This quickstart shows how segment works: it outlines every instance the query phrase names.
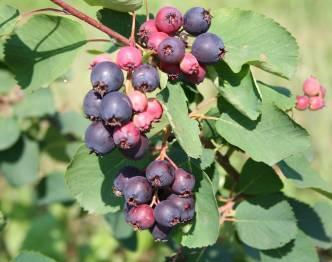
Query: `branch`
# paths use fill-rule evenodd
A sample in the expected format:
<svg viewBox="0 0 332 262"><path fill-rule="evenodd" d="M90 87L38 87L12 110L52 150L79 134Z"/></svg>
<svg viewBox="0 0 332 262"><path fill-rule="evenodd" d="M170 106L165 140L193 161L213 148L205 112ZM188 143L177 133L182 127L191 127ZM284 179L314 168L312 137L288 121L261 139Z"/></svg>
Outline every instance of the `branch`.
<svg viewBox="0 0 332 262"><path fill-rule="evenodd" d="M238 182L240 178L240 175L237 170L233 167L228 158L219 152L217 150L216 154L216 158L218 162L225 170L229 175L233 177L236 182Z"/></svg>

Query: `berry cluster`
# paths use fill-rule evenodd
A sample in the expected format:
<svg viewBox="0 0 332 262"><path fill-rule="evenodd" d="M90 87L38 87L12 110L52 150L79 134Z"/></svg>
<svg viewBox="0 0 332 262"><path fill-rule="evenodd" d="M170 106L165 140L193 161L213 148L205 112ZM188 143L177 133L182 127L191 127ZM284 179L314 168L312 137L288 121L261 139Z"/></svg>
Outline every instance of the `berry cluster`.
<svg viewBox="0 0 332 262"><path fill-rule="evenodd" d="M324 108L325 104L325 100L326 90L320 83L316 78L312 76L305 80L303 87L304 95L296 97L296 107L297 109L302 111L308 109L312 111L316 111L321 109Z"/></svg>
<svg viewBox="0 0 332 262"><path fill-rule="evenodd" d="M195 203L192 191L195 184L195 177L183 169L175 167L169 162L165 160L156 160L151 162L144 172L134 167L125 167L120 170L114 181L113 190L116 196L124 196L126 201L124 210L125 214L126 222L130 224L137 230L142 230L149 229L156 241L165 241L172 228L179 223L186 222L192 220L195 212Z"/></svg>
<svg viewBox="0 0 332 262"><path fill-rule="evenodd" d="M194 84L198 84L204 80L206 73L206 65L215 63L224 58L225 52L224 43L217 35L207 32L210 26L212 17L209 11L201 7L194 7L187 11L183 17L180 11L173 7L163 7L158 12L155 19L149 20L142 24L139 30L139 35L142 42L158 56L159 60L159 68L164 72L168 74L170 80L174 80L180 77L187 82ZM186 40L189 35L196 37L190 49ZM187 33L181 31L182 27Z"/></svg>

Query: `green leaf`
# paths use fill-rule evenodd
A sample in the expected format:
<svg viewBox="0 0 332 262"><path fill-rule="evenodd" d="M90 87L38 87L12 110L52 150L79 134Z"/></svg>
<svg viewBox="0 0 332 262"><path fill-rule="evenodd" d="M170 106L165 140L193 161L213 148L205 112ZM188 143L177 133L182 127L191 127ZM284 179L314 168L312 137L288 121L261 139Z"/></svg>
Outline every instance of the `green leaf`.
<svg viewBox="0 0 332 262"><path fill-rule="evenodd" d="M66 73L69 69L78 51L86 42L85 36L82 28L79 23L64 17L45 15L35 15L14 32L16 33L8 39L5 45L5 60L15 75L19 85L23 88L27 88L30 90L35 90L42 87L46 87L59 77Z"/></svg>
<svg viewBox="0 0 332 262"><path fill-rule="evenodd" d="M288 31L273 20L264 16L251 11L246 11L238 9L229 8L225 8L213 12L214 19L210 29L211 32L216 34L224 39L226 51L225 60L235 72L239 72L243 64L248 63L258 67L266 71L280 76L286 78L291 78L296 69L298 60L298 46L294 37Z"/></svg>
<svg viewBox="0 0 332 262"><path fill-rule="evenodd" d="M0 151L10 148L19 139L20 135L20 128L17 122L14 118L0 118Z"/></svg>
<svg viewBox="0 0 332 262"><path fill-rule="evenodd" d="M167 87L158 94L158 98L162 101L166 115L172 128L179 143L184 150L190 157L195 158L199 158L202 153L202 147L199 136L200 132L197 121L191 119L188 115L187 99L183 90L180 84L173 84L169 83Z"/></svg>
<svg viewBox="0 0 332 262"><path fill-rule="evenodd" d="M291 207L286 200L285 200L279 195L268 195L266 196L262 196L249 200L241 202L236 208L235 218L236 220L235 225L240 239L246 244L252 247L262 250L272 249L281 247L296 237L297 231L296 220Z"/></svg>
<svg viewBox="0 0 332 262"><path fill-rule="evenodd" d="M66 135L70 134L80 139L82 139L84 135L85 131L90 123L89 121L80 114L76 112L72 111L70 112L63 112L58 115L58 120L60 125L61 133L61 134Z"/></svg>
<svg viewBox="0 0 332 262"><path fill-rule="evenodd" d="M0 233L1 231L5 226L6 224L6 219L3 213L0 211Z"/></svg>
<svg viewBox="0 0 332 262"><path fill-rule="evenodd" d="M108 155L101 158L90 154L88 149L83 144L78 150L72 161L68 167L65 175L67 184L71 193L81 206L82 208L90 213L105 214L118 211L122 206L123 202L121 198L118 198L112 193L113 181L118 171L123 167L129 165L144 168L148 165L150 159L145 159L138 161L128 160L118 151L114 151Z"/></svg>
<svg viewBox="0 0 332 262"><path fill-rule="evenodd" d="M228 65L224 62L220 62L216 67L217 72L220 77L220 81L222 86L219 89L223 97L244 115L252 120L256 120L260 114L261 101L258 93L256 87L255 81L250 70L249 66L244 66L240 73L236 74L232 72Z"/></svg>
<svg viewBox="0 0 332 262"><path fill-rule="evenodd" d="M257 162L263 162L269 165L273 165L286 158L296 153L306 151L310 146L309 135L304 129L295 122L285 113L274 106L269 104L262 104L262 114L258 120L252 121L243 116L230 106L225 107L225 111L221 116L220 121L217 121L216 126L218 133L230 143L238 147L246 152Z"/></svg>
<svg viewBox="0 0 332 262"><path fill-rule="evenodd" d="M8 93L15 85L16 83L14 76L10 71L4 64L0 64L0 84L1 82L0 89L0 95Z"/></svg>
<svg viewBox="0 0 332 262"><path fill-rule="evenodd" d="M86 2L90 5L95 6L103 6L103 7L122 12L129 12L134 11L138 9L142 6L143 0L83 0ZM121 23L122 23L122 21L118 21Z"/></svg>
<svg viewBox="0 0 332 262"><path fill-rule="evenodd" d="M215 151L213 149L209 149L203 148L202 155L200 159L200 167L203 169L205 169L212 165L214 161L215 157Z"/></svg>
<svg viewBox="0 0 332 262"><path fill-rule="evenodd" d="M14 112L16 116L21 118L32 117L41 117L47 115L53 115L56 111L53 97L52 93L49 89L43 88L27 94L26 95L23 100L16 104L14 108Z"/></svg>
<svg viewBox="0 0 332 262"><path fill-rule="evenodd" d="M246 194L253 195L273 193L280 191L284 187L281 181L273 169L269 166L261 162L256 162L251 159L247 160L242 169L238 186L237 191Z"/></svg>
<svg viewBox="0 0 332 262"><path fill-rule="evenodd" d="M38 252L32 251L23 251L12 261L17 262L54 262L56 261Z"/></svg>
<svg viewBox="0 0 332 262"><path fill-rule="evenodd" d="M97 13L97 17L100 22L105 25L126 37L130 37L131 33L132 21L132 17L129 13L125 13L116 11L109 9L104 8L104 9L99 10Z"/></svg>
<svg viewBox="0 0 332 262"><path fill-rule="evenodd" d="M133 230L131 226L125 221L125 212L122 210L115 213L109 213L104 216L105 220L107 221L110 226L112 230L112 235L117 239L125 239L130 238L133 234Z"/></svg>
<svg viewBox="0 0 332 262"><path fill-rule="evenodd" d="M195 207L195 211L196 211L192 227L191 228L188 233L182 235L181 245L191 248L196 248L209 246L214 244L217 240L219 236L219 215L217 203L215 198L212 184L208 176L195 162L191 164L192 169L192 173L195 175L196 179L195 200L196 199Z"/></svg>
<svg viewBox="0 0 332 262"><path fill-rule="evenodd" d="M15 8L11 6L5 4L1 4L0 7L0 36L6 35L11 33L13 31L17 21L19 15L19 11Z"/></svg>

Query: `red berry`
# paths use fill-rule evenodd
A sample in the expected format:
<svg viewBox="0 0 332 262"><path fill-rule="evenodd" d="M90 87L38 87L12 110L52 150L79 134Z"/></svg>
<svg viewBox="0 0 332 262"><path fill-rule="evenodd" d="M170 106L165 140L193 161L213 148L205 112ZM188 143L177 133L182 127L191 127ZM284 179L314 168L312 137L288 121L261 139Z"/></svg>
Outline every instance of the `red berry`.
<svg viewBox="0 0 332 262"><path fill-rule="evenodd" d="M200 66L196 58L190 53L186 53L182 60L181 59L180 65L180 69L181 69L183 73L191 75L196 74L198 74L199 70L199 66Z"/></svg>
<svg viewBox="0 0 332 262"><path fill-rule="evenodd" d="M316 111L321 109L325 107L325 102L323 98L324 97L316 96L314 97L310 97L310 102L309 109L312 111Z"/></svg>
<svg viewBox="0 0 332 262"><path fill-rule="evenodd" d="M206 74L206 70L204 66L199 65L198 72L197 74L193 74L191 75L185 74L185 78L189 83L194 84L200 84L205 78Z"/></svg>
<svg viewBox="0 0 332 262"><path fill-rule="evenodd" d="M99 55L94 58L90 64L90 67L89 68L91 69L96 65L102 62L112 62L111 56L108 54L101 54L103 55Z"/></svg>
<svg viewBox="0 0 332 262"><path fill-rule="evenodd" d="M162 117L163 111L162 105L160 103L157 99L153 99L153 98L148 100L148 104L147 106L146 113L154 120L152 121L156 121L158 120Z"/></svg>
<svg viewBox="0 0 332 262"><path fill-rule="evenodd" d="M141 65L142 61L142 55L141 51L134 47L126 46L128 47L122 47L117 54L116 61L116 62L122 69L127 71L131 71L140 65Z"/></svg>
<svg viewBox="0 0 332 262"><path fill-rule="evenodd" d="M321 91L319 80L312 76L305 80L303 87L304 94L310 97L316 96L320 93L320 89Z"/></svg>
<svg viewBox="0 0 332 262"><path fill-rule="evenodd" d="M140 140L140 132L138 128L132 123L134 122L130 122L120 127L115 128L113 135L113 139L115 144L121 148L126 149L132 148L138 144Z"/></svg>
<svg viewBox="0 0 332 262"><path fill-rule="evenodd" d="M136 112L143 112L146 110L148 101L146 96L144 93L134 90L136 91L132 91L128 96L132 104L133 110Z"/></svg>
<svg viewBox="0 0 332 262"><path fill-rule="evenodd" d="M161 61L159 66L162 71L168 74L168 78L171 80L175 80L178 79L181 74L181 70L178 64L176 64L166 63Z"/></svg>
<svg viewBox="0 0 332 262"><path fill-rule="evenodd" d="M160 32L155 32L150 34L147 45L149 49L154 50L156 53L157 51L159 46L162 41L169 37L166 33Z"/></svg>
<svg viewBox="0 0 332 262"><path fill-rule="evenodd" d="M153 123L153 118L146 112L142 112L144 113L141 113L134 115L133 120L134 125L140 130L143 132L144 132L148 131L151 127L152 121Z"/></svg>
<svg viewBox="0 0 332 262"><path fill-rule="evenodd" d="M150 228L153 226L155 221L154 216L154 210L148 205L144 204L136 207L131 208L127 215L128 217L127 219L130 224L134 226L135 229L142 230Z"/></svg>
<svg viewBox="0 0 332 262"><path fill-rule="evenodd" d="M155 32L158 32L158 30L156 26L155 21L154 19L150 19L145 22L140 26L138 35L143 41L147 41L148 40L150 35Z"/></svg>
<svg viewBox="0 0 332 262"><path fill-rule="evenodd" d="M306 110L309 106L309 97L305 95L303 96L297 96L296 99L296 109L301 110Z"/></svg>
<svg viewBox="0 0 332 262"><path fill-rule="evenodd" d="M319 96L323 97L324 99L326 95L326 88L325 87L321 85L320 87Z"/></svg>
<svg viewBox="0 0 332 262"><path fill-rule="evenodd" d="M183 23L183 19L182 15L180 11L173 7L162 7L158 12L156 16L156 25L159 31L166 32L164 33L172 34L179 30Z"/></svg>

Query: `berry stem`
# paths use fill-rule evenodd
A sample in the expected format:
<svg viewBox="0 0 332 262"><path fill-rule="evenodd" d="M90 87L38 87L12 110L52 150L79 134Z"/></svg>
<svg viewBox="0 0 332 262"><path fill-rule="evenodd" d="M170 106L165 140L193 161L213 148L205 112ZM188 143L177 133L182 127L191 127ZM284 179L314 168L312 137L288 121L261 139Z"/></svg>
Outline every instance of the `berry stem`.
<svg viewBox="0 0 332 262"><path fill-rule="evenodd" d="M148 21L150 17L149 13L148 0L145 0L144 3L145 3L146 17L146 21Z"/></svg>
<svg viewBox="0 0 332 262"><path fill-rule="evenodd" d="M165 160L166 158L168 162L176 169L178 169L178 167L173 161L166 153L164 157L165 157Z"/></svg>
<svg viewBox="0 0 332 262"><path fill-rule="evenodd" d="M131 32L130 41L129 39L131 46L135 46L135 37L136 21L136 13L137 12L133 11L132 16L132 25Z"/></svg>
<svg viewBox="0 0 332 262"><path fill-rule="evenodd" d="M168 127L165 127L163 131L164 131L163 139L162 144L159 155L157 158L159 160L164 160L167 153L168 146L168 142L167 141L171 133L171 129L170 126L166 126Z"/></svg>
<svg viewBox="0 0 332 262"><path fill-rule="evenodd" d="M151 199L150 207L154 207L155 206L160 202L158 196L158 192L157 188L154 192L152 200Z"/></svg>
<svg viewBox="0 0 332 262"><path fill-rule="evenodd" d="M231 177L233 177L236 182L238 182L240 178L240 175L238 171L233 167L228 158L218 151L216 153L216 157L217 161L225 170Z"/></svg>

